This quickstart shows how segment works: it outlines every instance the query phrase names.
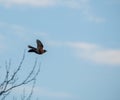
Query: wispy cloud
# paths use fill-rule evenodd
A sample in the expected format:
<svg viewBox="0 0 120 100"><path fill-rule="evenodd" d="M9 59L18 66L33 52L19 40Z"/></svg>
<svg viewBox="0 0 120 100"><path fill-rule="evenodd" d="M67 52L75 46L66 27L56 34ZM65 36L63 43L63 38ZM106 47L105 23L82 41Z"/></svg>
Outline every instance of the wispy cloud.
<svg viewBox="0 0 120 100"><path fill-rule="evenodd" d="M0 0L0 3L6 6L7 7L9 7L17 5L21 6L22 5L26 6L39 7L53 7L57 6L61 7L62 6L67 7L73 9L78 9L81 11L79 12L83 14L83 16L84 16L90 21L98 23L105 22L105 18L103 18L99 16L97 16L93 10L92 6L91 5L91 0Z"/></svg>
<svg viewBox="0 0 120 100"><path fill-rule="evenodd" d="M11 24L4 22L0 22L0 28L5 29L9 29L7 30L11 31L15 34L20 34L26 31L23 27L15 24Z"/></svg>
<svg viewBox="0 0 120 100"><path fill-rule="evenodd" d="M17 5L26 5L40 7L44 7L51 6L55 5L55 4L57 0L0 0L0 4L1 3L8 7L10 6Z"/></svg>
<svg viewBox="0 0 120 100"><path fill-rule="evenodd" d="M79 42L68 42L52 41L48 41L48 45L58 47L63 47L63 46L68 48L72 48L71 49L76 56L77 57L81 58L82 59L90 61L95 63L102 64L116 65L120 65L120 48L118 49L111 48L107 48L103 46L98 45L93 43Z"/></svg>
<svg viewBox="0 0 120 100"><path fill-rule="evenodd" d="M68 43L68 46L72 47L74 51L75 50L77 54L77 56L79 56L81 58L89 60L96 63L107 64L113 64L113 65L115 64L120 65L120 49L117 49L107 48L94 44L88 43L74 42L72 43Z"/></svg>
<svg viewBox="0 0 120 100"><path fill-rule="evenodd" d="M29 38L31 37L28 37L32 35L38 37L36 36L46 37L49 35L45 32L36 32L31 29L28 29L22 26L16 24L12 24L4 22L0 22L0 27L3 31L4 30L5 33L7 34L15 35L16 37L23 38ZM0 40L2 37L3 39L4 33L0 33L3 34L3 35L0 35Z"/></svg>
<svg viewBox="0 0 120 100"><path fill-rule="evenodd" d="M93 9L94 9L91 4L91 0L81 0L77 1L74 1L73 5L71 5L71 7L79 9L83 15L84 16L89 20L89 21L98 23L102 23L106 21L106 19L97 15L96 14ZM76 5L73 7L73 6L75 3ZM69 0L69 2L70 2L70 1ZM69 4L69 3L68 2L68 4Z"/></svg>
<svg viewBox="0 0 120 100"><path fill-rule="evenodd" d="M64 5L71 8L75 9L79 9L81 11L79 12L83 14L83 16L85 16L89 21L98 23L105 22L105 18L103 18L99 16L97 16L93 10L93 9L91 5L91 0L66 0L66 2L64 2Z"/></svg>
<svg viewBox="0 0 120 100"><path fill-rule="evenodd" d="M0 22L0 27L3 32L1 34L5 37L10 37L8 36L15 37L16 39L19 38L26 39L28 35L27 35L29 32L27 29L22 26L14 24L4 22Z"/></svg>
<svg viewBox="0 0 120 100"><path fill-rule="evenodd" d="M36 94L43 96L45 96L55 98L72 98L74 96L72 94L65 92L54 91L50 89L45 88L41 88L37 87L38 88L34 88L36 89L34 90Z"/></svg>
<svg viewBox="0 0 120 100"><path fill-rule="evenodd" d="M87 57L93 61L95 61L99 63L112 64L120 64L120 50L118 50L110 49L112 50L108 49L107 50L103 50L97 51L96 52L91 54L90 56L89 54L90 58L89 57Z"/></svg>
<svg viewBox="0 0 120 100"><path fill-rule="evenodd" d="M97 48L98 48L98 46L94 44L87 43L83 42L67 42L66 44L71 47L77 48L78 49L87 50L91 50Z"/></svg>
<svg viewBox="0 0 120 100"><path fill-rule="evenodd" d="M27 43L24 42L28 41L29 37L28 35L28 31L23 27L15 24L11 24L4 22L0 22L0 53L6 53L6 54L13 49L15 50L15 49L21 46L23 46ZM16 48L14 48L15 46Z"/></svg>
<svg viewBox="0 0 120 100"><path fill-rule="evenodd" d="M83 6L87 6L85 5L87 4L89 0L0 0L0 3L5 5L6 6L22 5L26 5L36 7L45 7L54 6L58 5L56 6L62 6L60 5L64 6L67 6L73 8L79 8Z"/></svg>
<svg viewBox="0 0 120 100"><path fill-rule="evenodd" d="M74 98L78 97L71 94L72 93L62 92L64 91L60 92L62 91L58 92L60 91L55 91L51 89L43 87L36 87L38 86L34 87L34 94L32 95L38 96L36 97L40 96L52 98L57 98L55 99L59 98L63 99L67 98L71 99L69 98ZM20 87L15 89L14 91L16 94L16 90L18 94L24 93L23 92L24 88L26 93L30 93L31 89L31 87L30 86L26 86L24 87Z"/></svg>
<svg viewBox="0 0 120 100"><path fill-rule="evenodd" d="M94 12L94 14L90 12L92 11L88 10L84 12L83 10L83 13L87 18L89 21L98 23L102 23L106 21L106 19L102 17L96 16Z"/></svg>
<svg viewBox="0 0 120 100"><path fill-rule="evenodd" d="M35 39L39 37L44 38L45 38L45 39L49 37L49 36L50 35L45 32L40 32L36 31L33 29L28 29L25 27L20 25L3 22L0 22L0 30L1 28L0 33L0 44L3 39L6 44L8 44L6 42L8 38L10 38L8 39L14 38L14 42L16 39L17 41L22 40L24 40L22 42L28 41L35 38Z"/></svg>

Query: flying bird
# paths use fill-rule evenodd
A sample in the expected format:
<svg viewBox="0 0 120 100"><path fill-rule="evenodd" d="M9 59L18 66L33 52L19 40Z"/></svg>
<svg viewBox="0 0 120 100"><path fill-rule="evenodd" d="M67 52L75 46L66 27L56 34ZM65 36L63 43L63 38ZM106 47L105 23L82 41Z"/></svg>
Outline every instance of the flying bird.
<svg viewBox="0 0 120 100"><path fill-rule="evenodd" d="M28 45L28 48L31 48L27 51L29 52L33 52L37 54L42 54L48 51L43 49L44 47L41 41L37 39L36 41L37 45L37 48L33 47L30 45Z"/></svg>

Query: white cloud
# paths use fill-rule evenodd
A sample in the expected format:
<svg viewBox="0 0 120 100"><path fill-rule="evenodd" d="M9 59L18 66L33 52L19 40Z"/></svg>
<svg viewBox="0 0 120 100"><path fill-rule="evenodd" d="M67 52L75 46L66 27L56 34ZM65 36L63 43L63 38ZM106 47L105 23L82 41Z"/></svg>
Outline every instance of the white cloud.
<svg viewBox="0 0 120 100"><path fill-rule="evenodd" d="M15 31L16 32L26 31L25 30L24 28L20 26L15 24L11 24L3 22L0 22L0 27L3 28Z"/></svg>
<svg viewBox="0 0 120 100"><path fill-rule="evenodd" d="M40 96L52 98L57 98L55 99L60 98L62 99L67 98L76 98L76 97L69 93L65 92L54 91L54 90L43 87L39 87L35 86L33 92L34 92L33 95L38 96L36 97ZM27 86L23 87L19 87L14 90L14 91L16 95L16 90L18 94L22 94L24 89L26 90L24 91L28 94L29 92L30 94L31 88L30 86Z"/></svg>
<svg viewBox="0 0 120 100"><path fill-rule="evenodd" d="M66 44L72 47L80 49L89 50L96 48L97 48L97 45L93 44L86 43L82 42L77 42L73 43L71 42L67 42Z"/></svg>
<svg viewBox="0 0 120 100"><path fill-rule="evenodd" d="M48 40L47 43L47 45L56 47L60 47L65 45L64 42L58 41Z"/></svg>
<svg viewBox="0 0 120 100"><path fill-rule="evenodd" d="M51 7L58 6L62 6L74 9L78 9L80 10L80 14L81 13L90 21L98 23L105 22L105 19L101 17L94 15L96 14L91 12L93 12L93 9L90 3L92 2L89 0L0 0L0 3L6 6L6 7L10 7L16 5L23 5L27 6L40 7Z"/></svg>
<svg viewBox="0 0 120 100"><path fill-rule="evenodd" d="M80 10L80 14L81 12L85 18L86 17L89 21L99 23L105 22L106 21L105 18L103 18L99 16L96 15L94 11L93 13L93 9L91 5L91 0L66 0L63 2L64 6L71 8Z"/></svg>
<svg viewBox="0 0 120 100"><path fill-rule="evenodd" d="M10 45L10 42L11 44L14 39L14 43L18 46L20 41L20 43L25 42L22 44L19 45L23 45L23 46L28 43L32 40L39 39L43 39L41 38L47 39L49 36L50 35L45 32L34 32L34 31L30 29L30 30L22 26L14 24L12 24L4 22L0 22L0 30L1 28L0 33L0 47L1 51L0 52L5 50L5 49L9 50L7 49L12 49ZM10 41L9 43L7 42Z"/></svg>
<svg viewBox="0 0 120 100"><path fill-rule="evenodd" d="M71 98L72 96L73 95L65 92L61 92L55 91L45 88L37 88L39 87L35 88L34 92L35 90L35 93L38 93L38 95L50 97L55 98Z"/></svg>
<svg viewBox="0 0 120 100"><path fill-rule="evenodd" d="M69 43L68 47L69 46L73 48L72 49L76 51L78 56L81 58L89 60L96 63L107 64L113 64L113 65L115 64L120 65L120 49L113 49L105 48L95 44L85 43L77 42L73 42L75 43Z"/></svg>
<svg viewBox="0 0 120 100"><path fill-rule="evenodd" d="M103 47L99 45L93 43L79 42L68 42L52 41L48 41L48 45L58 47L67 47L71 48L71 49L75 55L82 59L91 61L95 63L103 64L116 65L120 65L120 49L108 48Z"/></svg>
<svg viewBox="0 0 120 100"><path fill-rule="evenodd" d="M91 13L88 11L85 13L85 16L87 16L89 21L98 23L102 23L106 21L106 19L95 15Z"/></svg>
<svg viewBox="0 0 120 100"><path fill-rule="evenodd" d="M5 5L6 6L21 5L25 5L37 7L44 7L53 6L57 6L55 5L61 6L61 5L70 7L75 8L79 7L80 2L81 4L81 5L88 0L79 0L79 3L78 0L0 0L0 3Z"/></svg>
<svg viewBox="0 0 120 100"><path fill-rule="evenodd" d="M15 35L20 38L25 38L25 33L28 33L28 29L27 31L24 27L14 24L11 24L3 22L0 22L0 28L2 28L2 31L3 29L6 34L10 34L12 35L10 36ZM5 35L4 32L3 35ZM27 36L27 35L26 34L26 36Z"/></svg>
<svg viewBox="0 0 120 100"><path fill-rule="evenodd" d="M120 64L120 50L108 50L110 49L106 50L96 51L95 53L91 53L93 54L89 56L91 56L90 59L97 62L101 63L110 64Z"/></svg>
<svg viewBox="0 0 120 100"><path fill-rule="evenodd" d="M36 6L38 7L39 6L43 7L46 6L44 7L49 6L55 5L55 4L57 0L0 0L0 3L5 4L3 5L10 7L8 6L17 5L23 5Z"/></svg>

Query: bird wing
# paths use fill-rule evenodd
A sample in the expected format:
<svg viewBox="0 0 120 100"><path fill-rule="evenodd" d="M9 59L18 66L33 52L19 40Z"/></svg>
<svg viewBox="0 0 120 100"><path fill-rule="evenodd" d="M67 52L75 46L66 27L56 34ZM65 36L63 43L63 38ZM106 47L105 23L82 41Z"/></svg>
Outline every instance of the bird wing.
<svg viewBox="0 0 120 100"><path fill-rule="evenodd" d="M41 41L40 40L36 40L37 45L37 49L43 49L43 45Z"/></svg>

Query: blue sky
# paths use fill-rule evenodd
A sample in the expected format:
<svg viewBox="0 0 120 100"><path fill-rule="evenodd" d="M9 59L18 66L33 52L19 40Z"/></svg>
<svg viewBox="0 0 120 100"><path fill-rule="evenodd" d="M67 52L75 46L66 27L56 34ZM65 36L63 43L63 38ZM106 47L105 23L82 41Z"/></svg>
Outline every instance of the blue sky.
<svg viewBox="0 0 120 100"><path fill-rule="evenodd" d="M26 69L29 69L33 64L36 57L41 64L41 71L39 76L37 82L36 86L34 90L34 97L44 100L107 100L120 100L120 0L102 0L98 1L94 0L0 0L0 59L1 71L5 64L5 61L11 59L13 65L13 69L18 65L22 57L24 50L26 50L26 59L24 63ZM28 48L27 47L28 44L36 46L35 39L40 39L43 43L48 52L42 55L31 54L27 53ZM14 90L18 93L23 91L19 88L20 89ZM26 75L27 70L23 71L22 75ZM30 85L26 87L26 91L29 91Z"/></svg>

